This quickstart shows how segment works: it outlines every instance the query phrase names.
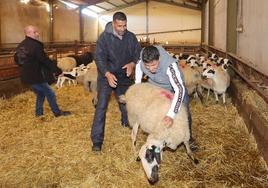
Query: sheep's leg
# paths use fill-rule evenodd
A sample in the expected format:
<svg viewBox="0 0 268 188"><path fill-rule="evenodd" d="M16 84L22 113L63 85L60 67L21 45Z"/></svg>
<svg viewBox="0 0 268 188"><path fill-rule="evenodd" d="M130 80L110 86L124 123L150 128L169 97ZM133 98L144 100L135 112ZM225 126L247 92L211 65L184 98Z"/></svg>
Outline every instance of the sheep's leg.
<svg viewBox="0 0 268 188"><path fill-rule="evenodd" d="M93 93L93 97L92 102L95 108L97 107L98 100L97 96L97 92L95 90Z"/></svg>
<svg viewBox="0 0 268 188"><path fill-rule="evenodd" d="M139 126L139 125L136 121L136 124L135 122L132 128L131 139L132 137L132 149L134 153L135 156L136 154L136 138Z"/></svg>
<svg viewBox="0 0 268 188"><path fill-rule="evenodd" d="M198 86L197 85L196 92L203 105L204 102L202 93L200 92L201 88L200 90Z"/></svg>
<svg viewBox="0 0 268 188"><path fill-rule="evenodd" d="M218 95L216 91L214 91L215 96L216 100L216 103L218 103L219 99L218 100Z"/></svg>
<svg viewBox="0 0 268 188"><path fill-rule="evenodd" d="M189 141L185 141L187 142L184 142L184 146L185 144L187 154L191 160L192 160L194 164L198 164L200 162L194 157L193 153L190 148Z"/></svg>
<svg viewBox="0 0 268 188"><path fill-rule="evenodd" d="M56 87L59 88L60 88L61 77L59 76L57 80Z"/></svg>
<svg viewBox="0 0 268 188"><path fill-rule="evenodd" d="M92 102L95 108L96 108L98 101L98 99L97 94L98 96L97 91L97 82L93 81L92 82L88 82L89 90L90 91L92 92L93 96Z"/></svg>
<svg viewBox="0 0 268 188"><path fill-rule="evenodd" d="M225 91L222 95L223 99L223 104L225 104L226 103L225 98Z"/></svg>
<svg viewBox="0 0 268 188"><path fill-rule="evenodd" d="M62 87L64 82L65 82L66 78L64 76L61 80L60 87Z"/></svg>
<svg viewBox="0 0 268 188"><path fill-rule="evenodd" d="M77 81L76 80L72 80L74 86L76 86L77 85Z"/></svg>
<svg viewBox="0 0 268 188"><path fill-rule="evenodd" d="M210 93L210 89L208 89L206 101L208 101L208 100Z"/></svg>

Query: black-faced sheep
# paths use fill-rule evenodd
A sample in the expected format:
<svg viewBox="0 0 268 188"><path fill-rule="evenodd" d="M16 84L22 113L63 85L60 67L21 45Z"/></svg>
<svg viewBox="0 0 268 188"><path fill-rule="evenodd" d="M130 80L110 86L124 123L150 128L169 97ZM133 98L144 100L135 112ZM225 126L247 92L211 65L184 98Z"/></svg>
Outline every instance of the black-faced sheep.
<svg viewBox="0 0 268 188"><path fill-rule="evenodd" d="M163 120L171 104L173 93L148 83L142 83L140 84L136 84L130 87L127 91L125 97L126 104L130 126L132 127L132 140L133 150L135 151L136 136L138 131L139 126L145 132L149 134L146 144L143 145L139 153L139 158L141 159L144 170L150 183L155 184L158 180L158 171L161 158L162 150L165 146L174 150L182 143L185 145L187 153L196 165L198 162L193 155L189 145L190 134L186 107L183 105L176 116L172 127L168 128L164 125Z"/></svg>
<svg viewBox="0 0 268 188"><path fill-rule="evenodd" d="M91 52L87 52L81 55L70 55L67 57L71 57L75 59L76 61L76 66L78 66L82 65L82 64L86 66L87 65L91 63L94 59L94 54Z"/></svg>
<svg viewBox="0 0 268 188"><path fill-rule="evenodd" d="M225 95L226 91L230 84L230 77L227 71L223 70L222 67L218 67L214 68L209 68L205 69L203 73L202 74L203 77L211 79L211 88L214 92L216 100L217 103L218 101L218 94L222 94L223 98L223 104L225 104Z"/></svg>

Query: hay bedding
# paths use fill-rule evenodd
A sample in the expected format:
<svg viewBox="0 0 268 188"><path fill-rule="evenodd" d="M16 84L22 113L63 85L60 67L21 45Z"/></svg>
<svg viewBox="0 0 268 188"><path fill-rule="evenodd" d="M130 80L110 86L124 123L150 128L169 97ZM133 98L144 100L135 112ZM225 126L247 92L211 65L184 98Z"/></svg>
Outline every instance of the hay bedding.
<svg viewBox="0 0 268 188"><path fill-rule="evenodd" d="M58 102L63 109L72 111L73 116L54 118L47 104L45 108L45 116L41 118L33 118L35 99L33 92L27 92L6 100L1 100L0 107L1 124L0 129L0 187L150 187L147 181L140 163L136 162L132 155L130 134L132 130L120 127L120 114L113 96L107 113L105 140L102 154L95 154L91 152L91 143L89 135L94 112L91 102L91 96L85 94L81 86L75 87L64 87L56 91ZM155 187L268 187L268 175L267 168L257 149L252 135L248 134L242 119L238 115L236 110L229 101L226 107L219 104L214 104L214 99L210 99L204 107L199 101L192 100L191 107L193 118L193 128L195 137L201 149L196 154L201 163L197 167L193 166L183 147L178 148L176 152L164 151L163 160L160 171L160 181ZM141 146L146 138L146 134L139 134L137 145Z"/></svg>

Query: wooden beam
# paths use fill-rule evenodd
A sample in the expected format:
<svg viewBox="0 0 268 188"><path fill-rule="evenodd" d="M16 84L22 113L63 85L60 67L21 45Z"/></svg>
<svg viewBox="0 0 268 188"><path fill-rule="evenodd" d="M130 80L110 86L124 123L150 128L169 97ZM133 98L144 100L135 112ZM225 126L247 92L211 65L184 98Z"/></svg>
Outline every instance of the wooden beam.
<svg viewBox="0 0 268 188"><path fill-rule="evenodd" d="M80 6L79 9L79 34L80 42L84 42L84 20L82 12L82 9L85 7Z"/></svg>
<svg viewBox="0 0 268 188"><path fill-rule="evenodd" d="M108 9L103 7L95 4L96 5L92 5L95 6L106 11L110 9Z"/></svg>
<svg viewBox="0 0 268 188"><path fill-rule="evenodd" d="M2 37L1 39L2 36L1 32L2 34L2 9L1 11L2 7L1 5L0 10L0 50L2 46ZM0 51L1 53L1 49Z"/></svg>
<svg viewBox="0 0 268 188"><path fill-rule="evenodd" d="M208 30L209 28L208 35L208 44L212 46L214 45L214 11L215 13L214 8L214 0L210 0L209 3L209 21L208 21L209 26Z"/></svg>
<svg viewBox="0 0 268 188"><path fill-rule="evenodd" d="M187 3L180 3L172 1L155 0L151 0L153 1L162 3L167 4L174 6L176 6L180 7L187 8L195 10L201 11L201 7L198 7L186 4Z"/></svg>
<svg viewBox="0 0 268 188"><path fill-rule="evenodd" d="M205 42L205 23L206 17L205 19L206 4L205 2L202 2L202 6L200 7L202 7L201 16L201 44Z"/></svg>
<svg viewBox="0 0 268 188"><path fill-rule="evenodd" d="M105 2L105 0L66 0L64 1L68 1L78 5L88 6L93 5L100 3Z"/></svg>
<svg viewBox="0 0 268 188"><path fill-rule="evenodd" d="M148 0L146 0L146 42L150 42L149 39L149 33L148 35L149 31L149 4Z"/></svg>
<svg viewBox="0 0 268 188"><path fill-rule="evenodd" d="M124 0L120 0L126 4L128 4L130 3Z"/></svg>
<svg viewBox="0 0 268 188"><path fill-rule="evenodd" d="M237 17L237 11L238 1L236 0L228 0L227 3L227 22L226 43L226 51L229 52L230 52L235 54L237 50L237 33L236 29L237 27L237 19L233 19Z"/></svg>
<svg viewBox="0 0 268 188"><path fill-rule="evenodd" d="M119 6L115 4L110 2L111 1L107 1L105 2L115 7Z"/></svg>
<svg viewBox="0 0 268 188"><path fill-rule="evenodd" d="M48 1L50 9L49 16L49 33L48 37L49 35L49 41L47 42L52 42L50 43L54 42L54 13L53 0L50 0Z"/></svg>
<svg viewBox="0 0 268 188"><path fill-rule="evenodd" d="M115 8L111 9L107 11L102 12L98 15L103 15L113 12L123 9L129 7L139 4L145 2L145 0L137 0L139 1L134 1L128 4L118 6Z"/></svg>
<svg viewBox="0 0 268 188"><path fill-rule="evenodd" d="M201 28L195 28L191 29L185 29L177 30L163 31L157 32L143 33L136 34L137 36L141 35L145 35L149 34L147 35L158 34L173 33L180 32L195 31L201 30Z"/></svg>
<svg viewBox="0 0 268 188"><path fill-rule="evenodd" d="M198 2L199 1L190 0L186 0L183 2L188 2L194 4L195 4L199 7L201 7L202 3Z"/></svg>

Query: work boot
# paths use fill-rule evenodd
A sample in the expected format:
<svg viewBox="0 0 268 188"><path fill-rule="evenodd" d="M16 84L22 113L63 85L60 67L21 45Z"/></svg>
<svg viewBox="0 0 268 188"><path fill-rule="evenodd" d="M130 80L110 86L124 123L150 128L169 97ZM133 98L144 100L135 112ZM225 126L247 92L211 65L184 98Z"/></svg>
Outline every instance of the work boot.
<svg viewBox="0 0 268 188"><path fill-rule="evenodd" d="M56 117L63 116L67 116L71 115L71 112L69 111L60 111L59 113L55 113L54 116Z"/></svg>
<svg viewBox="0 0 268 188"><path fill-rule="evenodd" d="M100 152L101 150L101 145L97 144L93 144L92 149L93 152Z"/></svg>

